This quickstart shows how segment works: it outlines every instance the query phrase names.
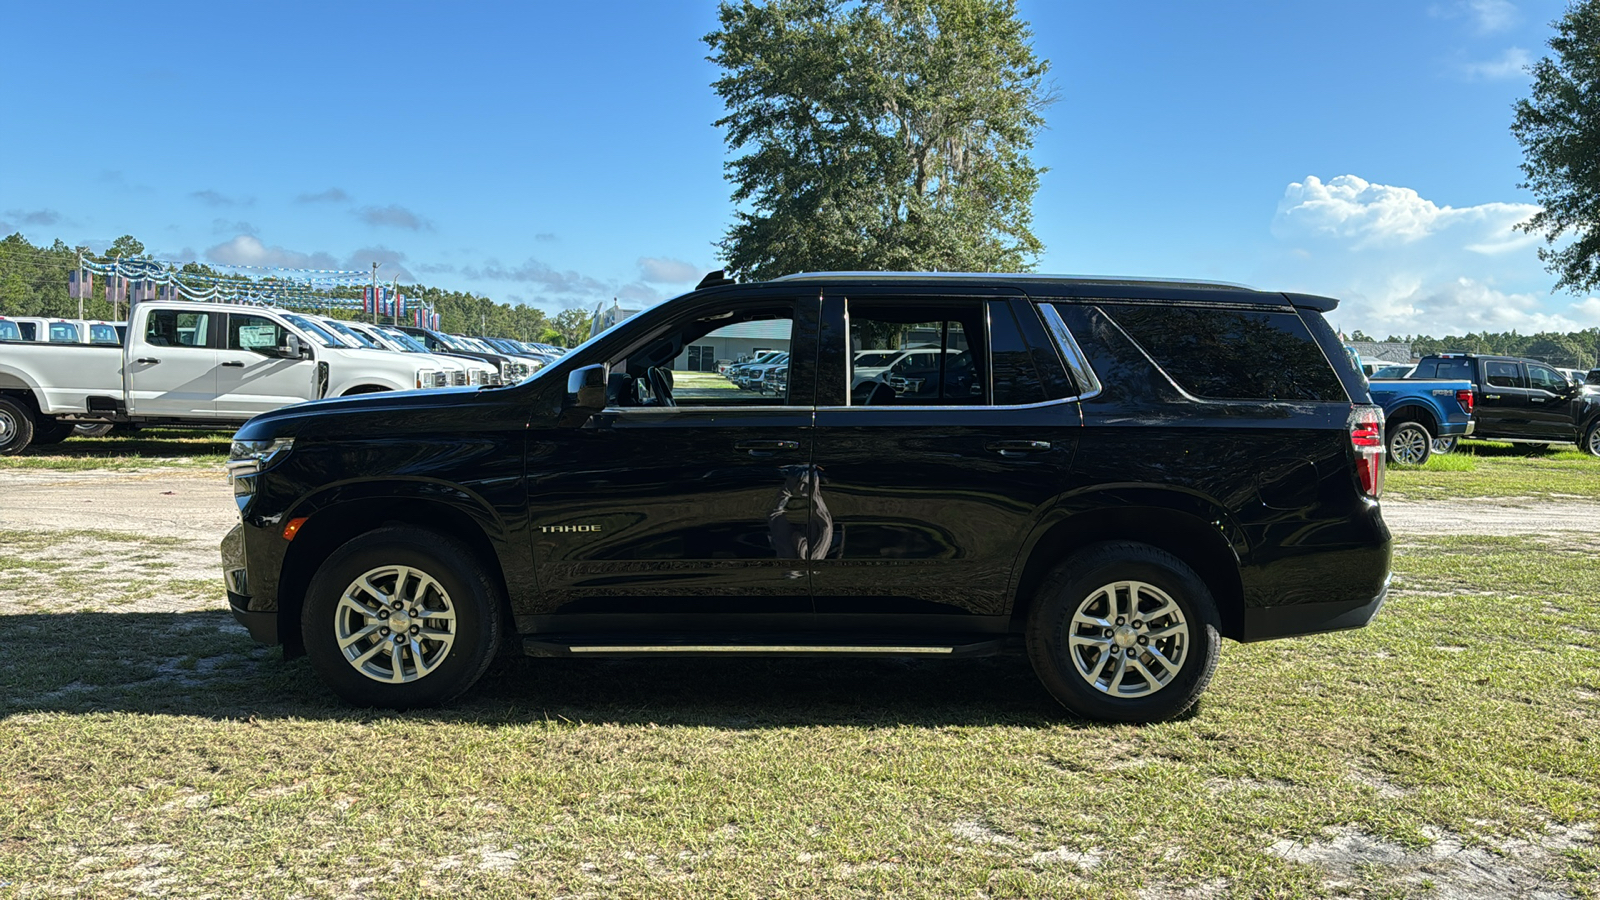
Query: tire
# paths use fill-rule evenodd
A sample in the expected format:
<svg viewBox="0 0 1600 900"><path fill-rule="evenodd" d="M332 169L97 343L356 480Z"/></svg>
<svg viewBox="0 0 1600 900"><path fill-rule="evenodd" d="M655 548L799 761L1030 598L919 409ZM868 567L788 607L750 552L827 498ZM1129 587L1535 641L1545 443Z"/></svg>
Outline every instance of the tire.
<svg viewBox="0 0 1600 900"><path fill-rule="evenodd" d="M1580 449L1595 457L1600 457L1600 420L1595 420L1588 428L1580 445Z"/></svg>
<svg viewBox="0 0 1600 900"><path fill-rule="evenodd" d="M1542 455L1548 452L1550 447L1549 443L1526 443L1520 445L1526 455Z"/></svg>
<svg viewBox="0 0 1600 900"><path fill-rule="evenodd" d="M439 533L411 527L386 527L358 536L334 551L313 576L302 612L302 641L310 662L325 684L344 700L355 706L406 709L440 705L460 696L479 679L496 653L501 634L501 601L499 591L472 553L458 541ZM401 597L411 597L403 606L379 610L378 596L390 603L402 579ZM405 637L396 651L392 637Z"/></svg>
<svg viewBox="0 0 1600 900"><path fill-rule="evenodd" d="M32 442L35 430L34 419L28 408L10 397L0 396L0 455L10 455L18 453L27 448Z"/></svg>
<svg viewBox="0 0 1600 900"><path fill-rule="evenodd" d="M1219 618L1210 590L1194 571L1176 557L1150 545L1131 542L1111 542L1087 546L1051 570L1035 595L1026 630L1027 651L1033 668L1048 692L1071 712L1085 718L1107 722L1154 723L1180 716L1193 706L1212 678L1220 649ZM1144 641L1144 624L1135 631L1133 611L1156 616L1152 626L1171 630L1156 641ZM1141 647L1136 657L1142 671L1134 672L1124 663L1123 646ZM1113 602L1124 615L1119 619L1108 606ZM1161 666L1160 659L1175 658L1177 662ZM1136 684L1127 680L1130 671Z"/></svg>
<svg viewBox="0 0 1600 900"><path fill-rule="evenodd" d="M91 423L87 422L74 425L74 435L80 437L91 437L96 438L106 436L116 427L113 423Z"/></svg>
<svg viewBox="0 0 1600 900"><path fill-rule="evenodd" d="M1413 419L1396 424L1390 431L1387 438L1388 462L1398 465L1419 466L1425 464L1432 454L1433 437L1425 426Z"/></svg>
<svg viewBox="0 0 1600 900"><path fill-rule="evenodd" d="M58 422L52 419L47 418L36 423L33 437L30 445L35 447L55 445L60 443L73 435L75 425L70 422Z"/></svg>
<svg viewBox="0 0 1600 900"><path fill-rule="evenodd" d="M1453 452L1457 448L1459 441L1458 437L1454 436L1442 437L1435 438L1432 444L1432 453L1440 455L1447 455Z"/></svg>

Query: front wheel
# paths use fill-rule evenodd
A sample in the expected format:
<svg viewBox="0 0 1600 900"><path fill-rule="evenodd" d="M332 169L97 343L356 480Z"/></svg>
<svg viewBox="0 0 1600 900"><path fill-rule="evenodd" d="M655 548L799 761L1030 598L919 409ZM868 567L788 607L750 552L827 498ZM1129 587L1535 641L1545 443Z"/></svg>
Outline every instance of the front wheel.
<svg viewBox="0 0 1600 900"><path fill-rule="evenodd" d="M9 455L21 452L33 441L35 428L33 417L27 407L8 397L0 396L0 455Z"/></svg>
<svg viewBox="0 0 1600 900"><path fill-rule="evenodd" d="M462 694L478 680L497 651L500 635L499 592L468 548L442 534L411 527L387 527L358 536L339 548L322 564L311 582L302 614L302 637L308 658L326 685L351 705L403 709L443 704Z"/></svg>
<svg viewBox="0 0 1600 900"><path fill-rule="evenodd" d="M1590 425L1580 446L1583 450L1592 456L1600 457L1600 419Z"/></svg>
<svg viewBox="0 0 1600 900"><path fill-rule="evenodd" d="M1116 542L1092 545L1072 555L1048 574L1033 602L1026 633L1028 653L1036 674L1049 692L1068 710L1086 718L1111 722L1159 722L1181 715L1193 706L1213 676L1220 647L1219 619L1210 591L1194 571L1173 555L1144 543Z"/></svg>
<svg viewBox="0 0 1600 900"><path fill-rule="evenodd" d="M1425 464L1432 452L1433 437L1423 425L1414 421L1406 421L1393 426L1388 437L1388 456L1391 463L1402 465L1419 466Z"/></svg>
<svg viewBox="0 0 1600 900"><path fill-rule="evenodd" d="M80 437L89 437L94 438L103 437L111 432L116 426L112 423L97 423L88 422L75 424L74 435Z"/></svg>

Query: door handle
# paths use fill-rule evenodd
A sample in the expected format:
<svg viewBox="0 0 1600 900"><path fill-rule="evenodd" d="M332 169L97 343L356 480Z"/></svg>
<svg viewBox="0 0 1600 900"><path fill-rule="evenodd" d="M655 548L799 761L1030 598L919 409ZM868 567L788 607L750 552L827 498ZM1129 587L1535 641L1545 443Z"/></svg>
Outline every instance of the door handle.
<svg viewBox="0 0 1600 900"><path fill-rule="evenodd" d="M985 445L987 450L998 452L1003 456L1018 456L1033 452L1040 452L1050 450L1052 446L1050 441L1028 440L1006 440L989 442Z"/></svg>
<svg viewBox="0 0 1600 900"><path fill-rule="evenodd" d="M799 449L799 442L790 440L747 440L736 442L735 448L749 452L753 456L769 456L778 451L793 451Z"/></svg>
<svg viewBox="0 0 1600 900"><path fill-rule="evenodd" d="M242 368L246 365L240 361L230 361L221 363L221 367L237 367Z"/></svg>
<svg viewBox="0 0 1600 900"><path fill-rule="evenodd" d="M144 364L158 364L162 361L158 358L137 358L134 362Z"/></svg>
<svg viewBox="0 0 1600 900"><path fill-rule="evenodd" d="M1493 394L1486 394L1484 399L1492 400L1496 400L1501 399L1501 395Z"/></svg>

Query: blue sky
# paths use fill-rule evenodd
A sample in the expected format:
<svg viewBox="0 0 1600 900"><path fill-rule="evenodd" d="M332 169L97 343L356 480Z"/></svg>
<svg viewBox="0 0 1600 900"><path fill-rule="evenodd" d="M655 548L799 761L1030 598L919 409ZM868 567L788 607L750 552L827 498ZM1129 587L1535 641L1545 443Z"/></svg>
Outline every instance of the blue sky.
<svg viewBox="0 0 1600 900"><path fill-rule="evenodd" d="M555 310L618 298L637 306L684 291L716 264L713 245L731 220L717 101L702 36L716 26L714 2L458 4L216 4L8 4L0 81L0 232L97 245L131 232L166 259L366 269L375 260L391 275ZM1048 168L1034 206L1044 272L1200 277L1343 297L1335 324L1382 334L1600 326L1600 298L1553 293L1532 239L1510 229L1536 209L1519 183L1520 150L1508 132L1512 103L1528 91L1523 66L1544 53L1560 0L1493 0L1071 3L1021 0L1060 95L1033 158Z"/></svg>

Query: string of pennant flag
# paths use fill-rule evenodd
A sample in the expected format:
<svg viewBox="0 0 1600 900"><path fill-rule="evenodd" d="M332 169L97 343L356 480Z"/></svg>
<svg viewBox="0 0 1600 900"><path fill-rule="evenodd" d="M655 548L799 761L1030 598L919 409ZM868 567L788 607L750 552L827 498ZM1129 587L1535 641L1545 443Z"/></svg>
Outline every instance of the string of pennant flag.
<svg viewBox="0 0 1600 900"><path fill-rule="evenodd" d="M352 291L351 276L361 277L363 273L334 270L270 270L265 267L241 267L273 272L267 277L226 277L184 272L150 259L116 259L100 262L80 258L79 268L68 272L69 298L92 299L96 274L102 276L106 301L112 304L184 300L239 303L264 306L291 306L319 309L357 310L399 320L407 316L407 301L395 282L390 287L369 285L360 288L360 297L335 296L328 290ZM440 328L442 318L433 308L412 301L411 320L421 327ZM333 277L305 278L299 272Z"/></svg>

